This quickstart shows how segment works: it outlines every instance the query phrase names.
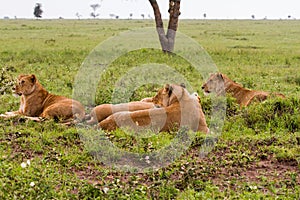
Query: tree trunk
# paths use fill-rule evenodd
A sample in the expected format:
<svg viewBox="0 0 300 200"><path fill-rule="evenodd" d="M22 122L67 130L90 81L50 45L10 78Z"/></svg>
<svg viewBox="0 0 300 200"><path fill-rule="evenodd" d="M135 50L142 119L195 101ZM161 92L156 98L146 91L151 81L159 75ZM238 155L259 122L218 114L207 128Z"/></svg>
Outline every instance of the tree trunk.
<svg viewBox="0 0 300 200"><path fill-rule="evenodd" d="M160 10L156 0L149 0L150 3L154 11L155 20L156 24L156 27L160 42L163 51L166 52L173 52L174 48L176 33L178 25L178 21L180 13L180 0L169 0L169 11L168 9L169 15L169 21L167 34L165 34L163 23Z"/></svg>

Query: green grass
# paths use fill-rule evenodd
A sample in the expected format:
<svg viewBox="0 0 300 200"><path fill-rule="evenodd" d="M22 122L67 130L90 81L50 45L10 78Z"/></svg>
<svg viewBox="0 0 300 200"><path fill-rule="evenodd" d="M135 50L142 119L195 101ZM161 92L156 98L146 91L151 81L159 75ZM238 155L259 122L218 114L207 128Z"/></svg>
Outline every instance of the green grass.
<svg viewBox="0 0 300 200"><path fill-rule="evenodd" d="M84 139L104 144L102 138L107 138L117 147L132 153L147 154L165 148L165 158L172 157L169 151L178 150L183 146L169 146L176 137L176 133L151 134L151 137L141 138L125 131L120 130L102 135L85 125L66 127L51 120L39 123L17 118L9 119L0 119L0 199L182 199L299 199L300 189L300 56L300 20L272 21L266 20L180 20L179 31L192 38L205 48L221 72L248 88L283 93L287 98L282 100L276 98L241 109L232 98L227 97L226 117L222 133L214 149L204 158L200 157L200 148L206 136L197 132L190 147L177 159L168 166L155 171L144 173L122 172L104 164L94 157L98 150L92 144L85 146ZM11 80L21 73L35 73L40 81L50 92L71 97L74 87L74 79L83 61L96 46L107 39L127 30L155 26L153 20L0 20L0 57L1 79L0 113L18 109L19 101L10 94ZM129 53L115 60L106 72L102 74L101 81L98 85L95 103L100 104L110 102L115 83L122 75L133 67L149 62L167 64L186 76L190 84L201 95L201 103L208 122L211 123L211 100L202 94L201 87L203 80L187 62L177 56L164 54L155 50L137 50ZM160 85L154 84L139 87L129 99L135 100L154 95ZM109 155L108 159L119 160L118 155ZM93 106L89 102L85 102L87 111ZM92 133L85 139L81 133ZM20 166L30 160L30 165ZM102 146L108 149L112 146Z"/></svg>

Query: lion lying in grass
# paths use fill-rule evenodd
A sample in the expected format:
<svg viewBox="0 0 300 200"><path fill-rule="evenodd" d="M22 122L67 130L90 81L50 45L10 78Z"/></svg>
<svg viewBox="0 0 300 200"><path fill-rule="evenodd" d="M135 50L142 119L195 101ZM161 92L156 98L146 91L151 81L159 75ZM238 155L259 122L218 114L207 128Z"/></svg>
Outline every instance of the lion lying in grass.
<svg viewBox="0 0 300 200"><path fill-rule="evenodd" d="M35 75L19 75L17 82L13 89L13 94L16 96L21 96L20 107L18 111L4 113L6 114L0 116L5 117L12 117L17 115L21 115L33 120L40 121L40 118L52 118L64 120L75 119L80 121L84 119L85 115L84 107L82 106L80 102L61 96L54 95L49 93L38 81Z"/></svg>
<svg viewBox="0 0 300 200"><path fill-rule="evenodd" d="M124 111L131 111L143 110L153 108L155 107L153 103L149 102L136 101L136 102L123 103L119 104L104 104L94 107L89 116L86 117L91 119L87 121L88 124L92 124L97 123L103 120L114 113Z"/></svg>
<svg viewBox="0 0 300 200"><path fill-rule="evenodd" d="M277 93L272 93L261 91L252 90L244 88L240 85L229 79L226 75L220 73L216 73L211 75L207 82L203 84L202 89L203 89L205 94L208 94L214 92L218 95L220 95L225 92L230 94L235 98L236 98L237 102L241 107L246 106L247 106L251 103L256 101L260 102L266 100L269 96L273 95L278 96L282 98L286 98L283 94Z"/></svg>
<svg viewBox="0 0 300 200"><path fill-rule="evenodd" d="M132 112L127 111L123 112L118 112L111 115L105 119L101 121L98 125L102 129L110 131L117 129L119 127L128 127L137 130L148 128L153 131L170 131L184 126L194 131L201 131L207 133L209 132L203 112L198 98L194 94L190 95L184 87L177 85L171 84L173 85L168 84L158 92L156 96L151 99L148 99L148 101L152 101L157 107L144 110L140 110Z"/></svg>

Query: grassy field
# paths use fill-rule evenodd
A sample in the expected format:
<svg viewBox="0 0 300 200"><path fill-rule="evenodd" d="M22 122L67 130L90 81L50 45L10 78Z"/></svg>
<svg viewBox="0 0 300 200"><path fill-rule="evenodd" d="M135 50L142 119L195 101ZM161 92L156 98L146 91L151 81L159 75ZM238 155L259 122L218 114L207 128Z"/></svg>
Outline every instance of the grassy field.
<svg viewBox="0 0 300 200"><path fill-rule="evenodd" d="M300 199L300 34L300 20L279 21L262 20L180 20L179 31L194 39L207 51L220 71L247 88L283 93L287 99L273 99L241 109L231 97L227 99L226 116L222 133L214 149L204 158L200 157L200 149L205 137L202 133L197 133L190 147L174 162L168 166L155 171L144 173L135 173L115 170L94 158L80 136L80 132L93 131L83 123L78 127L74 126L68 127L50 120L38 123L18 118L8 119L0 119L0 199L225 199ZM154 21L139 20L0 20L0 57L1 79L0 113L18 109L19 101L10 94L11 87L10 81L21 73L34 73L46 89L53 93L71 97L74 87L74 79L83 61L98 44L126 30L149 27L155 27ZM187 77L194 89L200 94L202 107L210 124L211 102L210 97L204 97L201 90L202 77L198 77L186 62L175 56L165 55L159 51L141 50L132 52L116 60L103 75L98 87L95 103L100 104L110 102L114 84L128 69L139 64L149 62L161 63L165 62ZM154 152L168 145L176 137L176 133L159 133L147 138L136 138L119 130L105 135L114 145L129 152L144 153ZM159 85L147 85L138 89L130 99L134 100L154 95ZM93 105L87 103L86 107L87 113Z"/></svg>

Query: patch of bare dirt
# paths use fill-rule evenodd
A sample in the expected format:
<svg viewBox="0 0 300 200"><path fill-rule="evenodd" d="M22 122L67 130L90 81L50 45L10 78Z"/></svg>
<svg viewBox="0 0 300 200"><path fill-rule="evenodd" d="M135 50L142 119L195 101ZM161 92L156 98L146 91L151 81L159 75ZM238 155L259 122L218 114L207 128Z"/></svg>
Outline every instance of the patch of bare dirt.
<svg viewBox="0 0 300 200"><path fill-rule="evenodd" d="M75 167L71 169L80 179L85 180L94 185L105 186L118 182L118 184L129 185L143 184L149 188L153 188L165 181L176 184L176 189L183 190L188 186L194 187L197 191L203 189L197 182L211 182L222 190L229 189L238 190L245 186L245 184L254 185L258 185L260 190L264 192L269 192L267 185L272 183L274 187L281 187L283 182L286 188L293 188L295 184L300 185L299 167L297 162L280 162L271 155L263 158L265 159L246 160L242 162L238 162L231 160L231 150L230 145L224 148L219 148L215 149L203 158L200 157L199 148L195 147L191 148L180 160L173 164L156 172L148 173L136 173L114 172L113 170L107 169L109 172L106 173L98 171L96 166L90 165L86 168L79 169ZM260 152L253 152L254 155ZM103 164L102 167L106 168Z"/></svg>

